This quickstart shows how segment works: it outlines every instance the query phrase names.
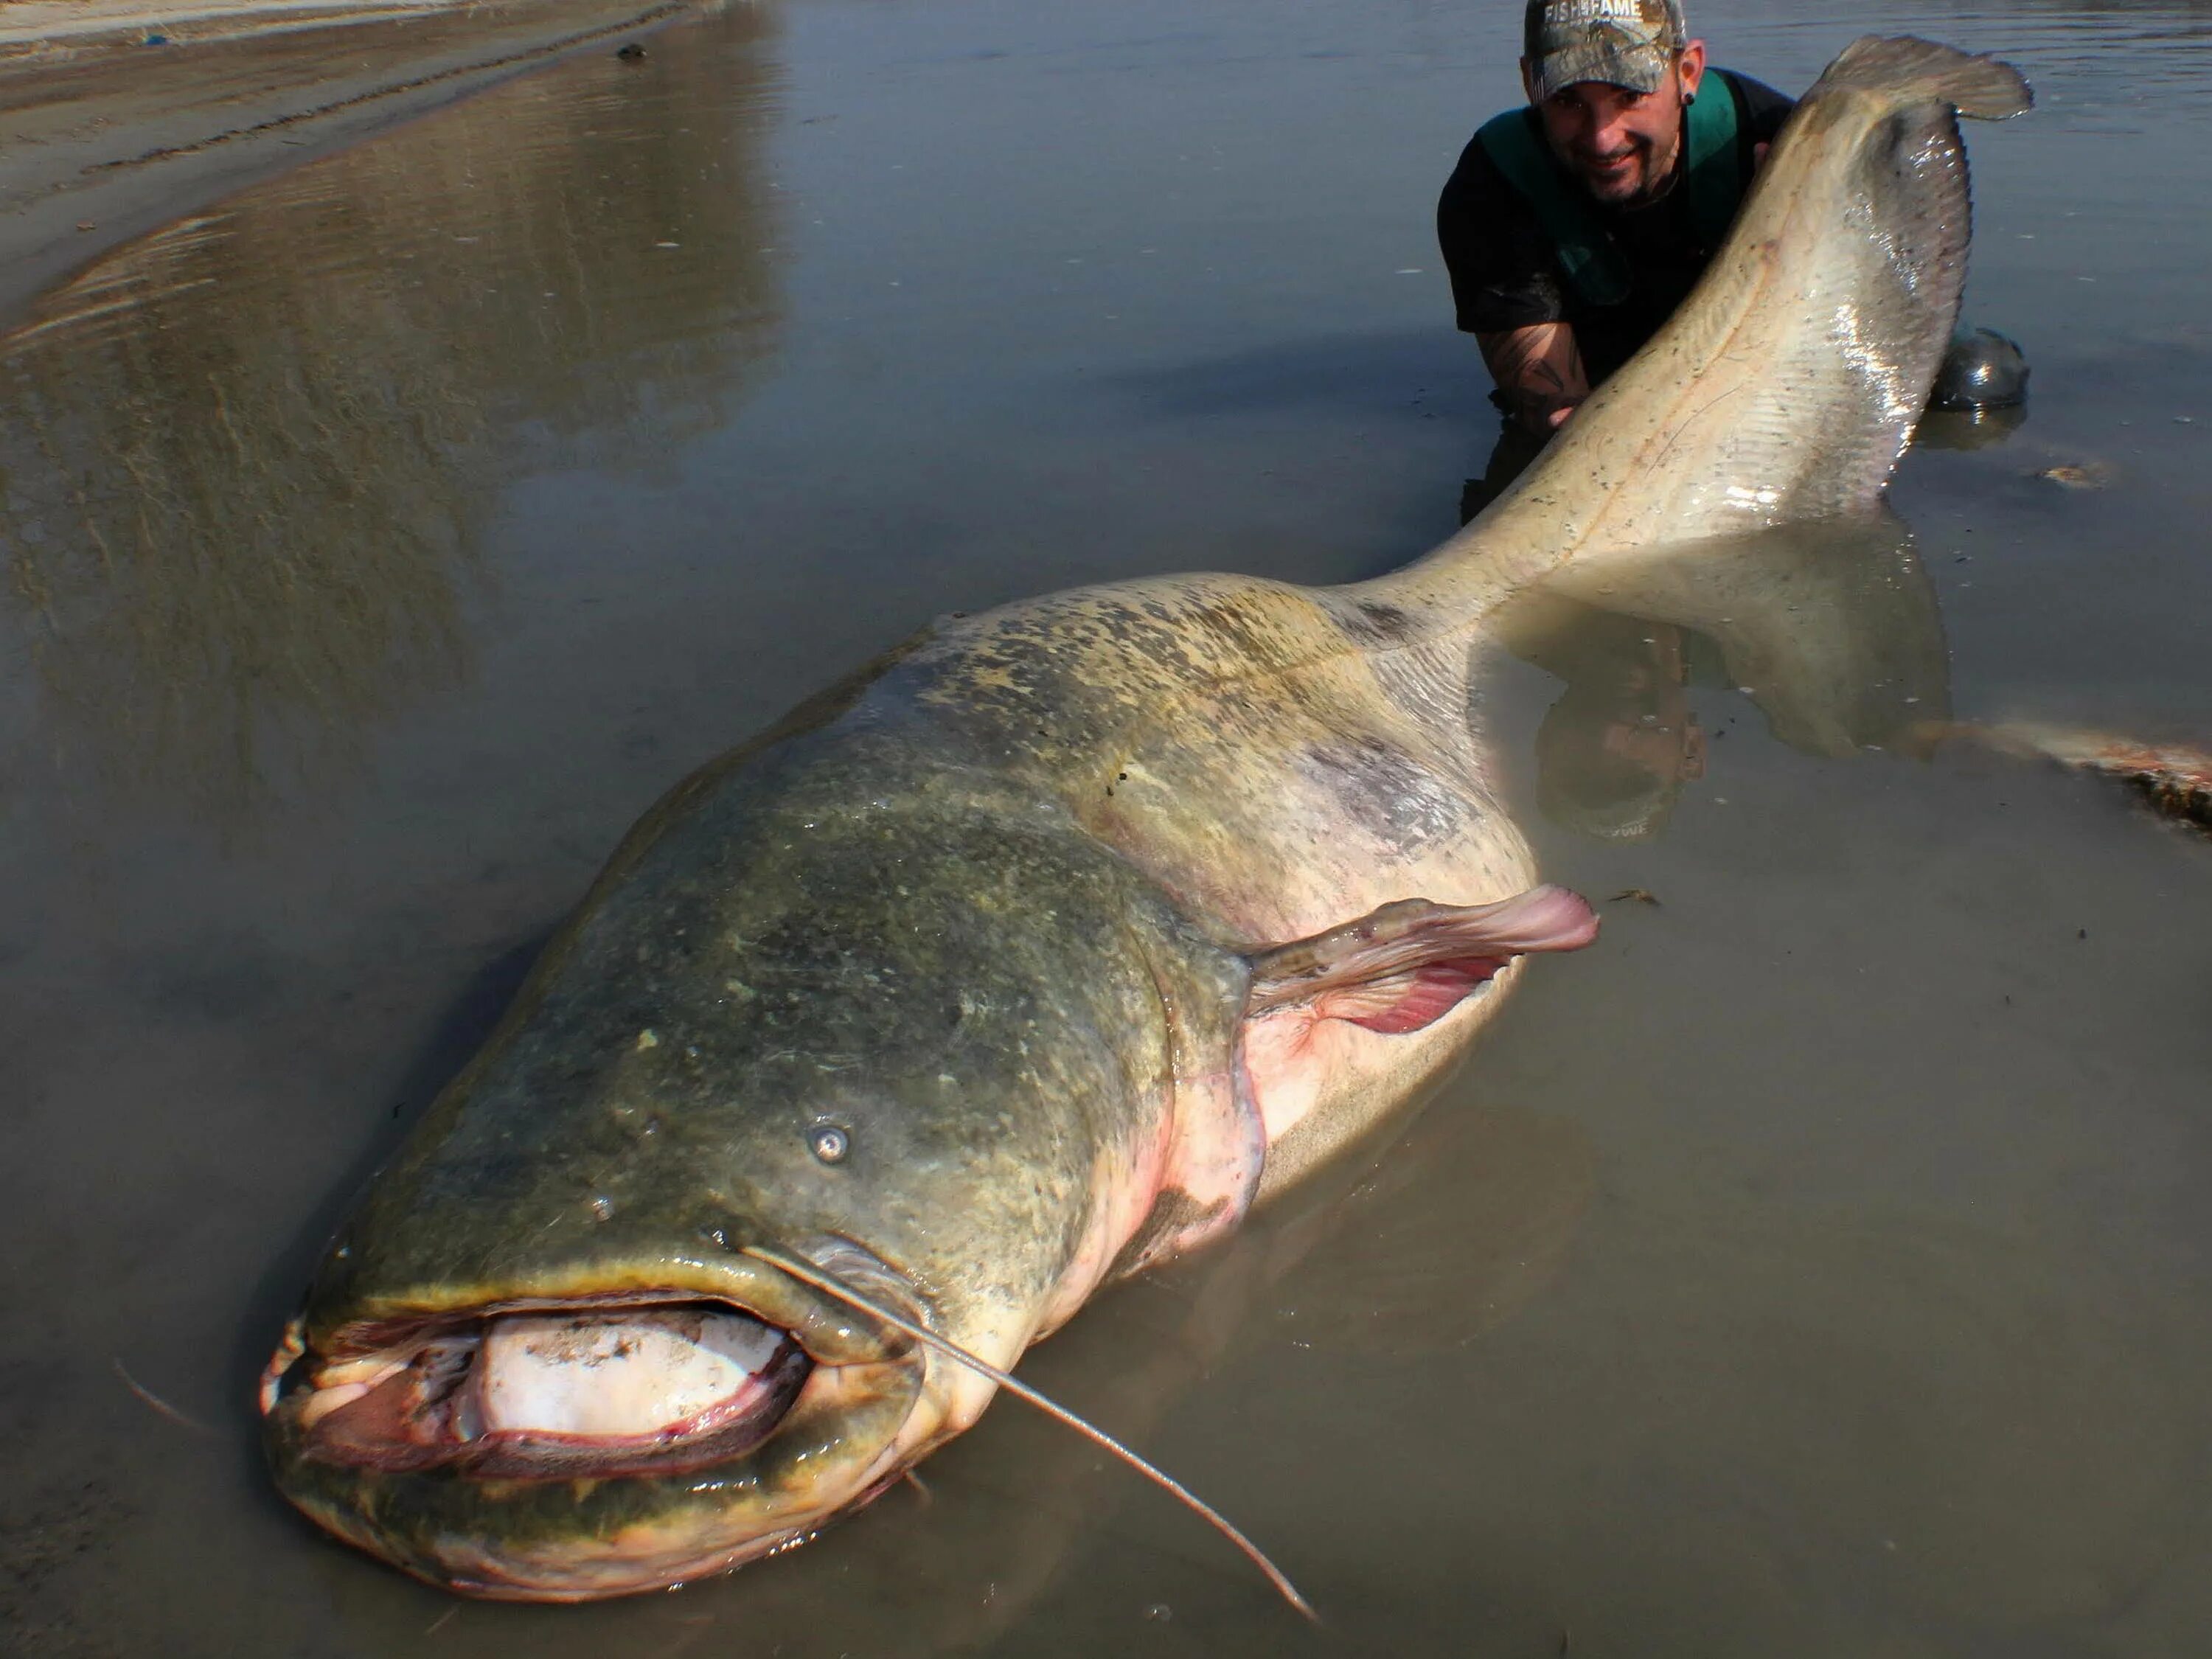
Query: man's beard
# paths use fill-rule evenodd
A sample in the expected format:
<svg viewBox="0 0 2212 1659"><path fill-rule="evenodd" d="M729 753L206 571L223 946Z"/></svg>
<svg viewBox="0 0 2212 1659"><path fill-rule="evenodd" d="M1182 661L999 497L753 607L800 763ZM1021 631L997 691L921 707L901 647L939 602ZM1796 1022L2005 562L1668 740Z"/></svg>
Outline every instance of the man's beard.
<svg viewBox="0 0 2212 1659"><path fill-rule="evenodd" d="M1603 167L1589 157L1576 157L1577 170L1586 189L1602 205L1618 208L1631 208L1647 204L1664 196L1673 183L1673 168L1657 172L1651 144L1640 142L1631 146L1613 160L1626 164L1614 168Z"/></svg>

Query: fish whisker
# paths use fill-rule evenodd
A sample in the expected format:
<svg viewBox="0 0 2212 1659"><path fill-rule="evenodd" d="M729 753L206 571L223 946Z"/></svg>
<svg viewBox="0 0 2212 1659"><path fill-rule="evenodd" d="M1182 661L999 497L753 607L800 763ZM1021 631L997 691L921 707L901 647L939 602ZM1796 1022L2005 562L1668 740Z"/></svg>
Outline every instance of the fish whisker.
<svg viewBox="0 0 2212 1659"><path fill-rule="evenodd" d="M114 1372L134 1395L161 1416L190 1431L204 1436L212 1435L214 1431L210 1426L167 1402L138 1382L131 1375L118 1356L112 1360Z"/></svg>
<svg viewBox="0 0 2212 1659"><path fill-rule="evenodd" d="M1318 1624L1318 1613L1289 1579L1239 1528L1189 1490L1131 1449L1027 1384L954 1342L889 1310L811 1263L783 1252L745 1245L739 1251L790 1273L793 1277L969 1367L1091 1441L1166 1491L1212 1526L1262 1572L1284 1599L1305 1619Z"/></svg>

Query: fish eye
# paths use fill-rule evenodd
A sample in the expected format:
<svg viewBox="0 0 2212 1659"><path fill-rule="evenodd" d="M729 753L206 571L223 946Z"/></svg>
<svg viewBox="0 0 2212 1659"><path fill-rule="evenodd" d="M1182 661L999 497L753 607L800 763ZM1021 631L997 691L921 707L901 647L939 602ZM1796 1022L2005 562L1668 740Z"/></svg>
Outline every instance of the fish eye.
<svg viewBox="0 0 2212 1659"><path fill-rule="evenodd" d="M819 1125L809 1131L809 1146L814 1156L823 1164L836 1164L842 1161L849 1152L850 1139L848 1132L836 1126Z"/></svg>

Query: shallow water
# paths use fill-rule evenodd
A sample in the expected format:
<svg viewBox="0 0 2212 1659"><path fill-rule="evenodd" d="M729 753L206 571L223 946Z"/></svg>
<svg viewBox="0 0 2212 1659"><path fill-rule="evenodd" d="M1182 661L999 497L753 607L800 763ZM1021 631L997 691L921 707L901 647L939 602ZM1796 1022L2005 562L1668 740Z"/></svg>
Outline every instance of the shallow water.
<svg viewBox="0 0 2212 1659"><path fill-rule="evenodd" d="M672 1595L575 1610L462 1605L317 1537L268 1490L255 1453L250 1381L347 1190L483 1031L528 955L634 816L677 775L936 612L1131 573L1212 567L1328 581L1384 570L1439 540L1491 435L1472 343L1455 336L1428 223L1435 190L1475 122L1512 97L1510 24L1425 0L1329 8L1250 0L1070 9L792 3L665 32L641 64L576 58L320 162L115 255L40 303L0 349L0 1051L5 1054L10 1333L0 1352L0 1620L25 1655L747 1654L2160 1655L2212 1643L2212 1447L2207 900L2212 853L2074 776L1949 749L1922 763L1857 723L1867 684L1749 699L1716 640L1683 640L1711 763L1654 838L1601 842L1541 817L1533 750L1558 680L1516 663L1499 696L1514 781L1549 874L1611 904L1601 947L1542 964L1458 1080L1353 1191L1297 1207L1196 1268L1108 1297L1028 1360L1024 1375L1144 1447L1256 1534L1326 1615L1307 1632L1198 1523L1009 1402L872 1510L793 1556ZM1971 133L1981 208L1968 315L2023 339L2036 368L2027 422L1986 447L1917 450L1893 491L1917 546L1881 568L1884 722L1924 708L2203 739L2212 727L2200 618L2212 612L2212 344L2199 299L2211 243L2212 6L1878 3L1831 9L1705 0L1697 20L1721 60L1795 89L1863 29L1910 29L2013 58L2038 84L2037 114ZM2104 469L2093 490L2036 476L2059 464Z"/></svg>

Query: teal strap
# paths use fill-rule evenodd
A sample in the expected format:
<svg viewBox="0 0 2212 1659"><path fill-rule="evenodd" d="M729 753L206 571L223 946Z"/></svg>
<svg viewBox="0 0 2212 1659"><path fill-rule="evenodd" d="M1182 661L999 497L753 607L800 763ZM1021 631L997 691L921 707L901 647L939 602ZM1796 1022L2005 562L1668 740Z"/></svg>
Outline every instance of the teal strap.
<svg viewBox="0 0 2212 1659"><path fill-rule="evenodd" d="M1739 140L1740 125L1739 95L1732 80L1723 71L1713 70L1707 76L1702 94L1693 100L1687 112L1688 177L1692 218L1702 242L1717 247L1730 227L1747 186Z"/></svg>
<svg viewBox="0 0 2212 1659"><path fill-rule="evenodd" d="M1483 125L1476 137L1493 163L1528 204L1553 243L1566 277L1587 304L1608 307L1626 299L1631 282L1626 263L1579 185L1555 160L1543 137L1537 112L1526 107L1501 114ZM1741 154L1739 95L1728 73L1715 69L1687 112L1688 179L1692 216L1701 240L1717 246L1730 226L1747 182Z"/></svg>

